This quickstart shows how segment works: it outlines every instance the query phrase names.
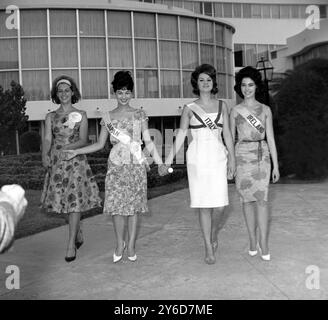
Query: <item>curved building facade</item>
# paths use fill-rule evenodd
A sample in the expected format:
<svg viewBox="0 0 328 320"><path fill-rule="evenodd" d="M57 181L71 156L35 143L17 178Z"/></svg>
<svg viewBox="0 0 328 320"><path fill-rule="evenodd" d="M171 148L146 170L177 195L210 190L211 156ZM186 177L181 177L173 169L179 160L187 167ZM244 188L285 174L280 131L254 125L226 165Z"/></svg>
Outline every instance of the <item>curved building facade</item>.
<svg viewBox="0 0 328 320"><path fill-rule="evenodd" d="M59 75L66 74L76 79L82 94L82 100L77 106L87 111L89 120L100 118L100 110L116 106L110 84L115 72L122 69L131 71L135 81L135 100L132 105L143 107L151 118L151 126L160 128L176 126L176 121L183 103L193 98L189 75L198 64L207 63L214 65L218 73L219 92L218 97L226 99L233 99L233 78L232 37L235 29L230 25L215 18L198 15L185 9L128 1L112 1L98 0L91 4L86 1L71 1L69 7L64 0L50 1L29 1L27 6L24 1L16 1L16 7L1 5L0 18L0 85L7 89L11 80L19 81L24 89L27 101L27 113L34 127L44 119L47 112L58 107L50 103L50 89L52 80ZM92 120L90 126L91 133L97 135L98 128ZM171 123L166 125L165 120Z"/></svg>

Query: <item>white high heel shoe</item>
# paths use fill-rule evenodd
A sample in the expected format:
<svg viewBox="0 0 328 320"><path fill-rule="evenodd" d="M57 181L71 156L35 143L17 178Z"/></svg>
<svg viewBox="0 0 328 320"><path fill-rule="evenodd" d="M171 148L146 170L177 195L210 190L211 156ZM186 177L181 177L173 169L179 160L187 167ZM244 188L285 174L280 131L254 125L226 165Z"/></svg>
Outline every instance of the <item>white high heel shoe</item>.
<svg viewBox="0 0 328 320"><path fill-rule="evenodd" d="M125 242L123 242L123 248L122 255L118 256L117 256L115 251L114 250L113 258L113 262L116 263L120 261L122 259L124 250L125 250L126 244L125 246Z"/></svg>
<svg viewBox="0 0 328 320"><path fill-rule="evenodd" d="M133 262L137 260L137 255L136 254L133 256L128 256L128 259Z"/></svg>
<svg viewBox="0 0 328 320"><path fill-rule="evenodd" d="M258 251L257 250L251 251L253 250L249 250L248 253L249 255L253 257L257 255Z"/></svg>
<svg viewBox="0 0 328 320"><path fill-rule="evenodd" d="M262 250L259 245L258 243L258 249L260 253L262 260L266 261L270 261L271 259L271 257L269 253L265 255L262 255Z"/></svg>

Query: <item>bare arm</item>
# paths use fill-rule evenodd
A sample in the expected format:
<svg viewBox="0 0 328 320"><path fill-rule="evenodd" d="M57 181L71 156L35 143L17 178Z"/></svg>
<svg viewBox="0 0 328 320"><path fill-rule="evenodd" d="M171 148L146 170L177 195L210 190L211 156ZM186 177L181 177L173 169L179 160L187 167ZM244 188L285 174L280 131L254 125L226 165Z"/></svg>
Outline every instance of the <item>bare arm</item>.
<svg viewBox="0 0 328 320"><path fill-rule="evenodd" d="M235 108L232 108L231 112L230 113L230 127L231 133L233 144L235 143L236 136L236 132L235 115Z"/></svg>
<svg viewBox="0 0 328 320"><path fill-rule="evenodd" d="M273 178L273 182L275 182L279 180L279 170L278 159L275 141L273 129L272 116L271 110L268 106L267 108L266 115L267 113L266 122L266 132L267 140L273 164L273 170L272 174Z"/></svg>
<svg viewBox="0 0 328 320"><path fill-rule="evenodd" d="M223 104L222 112L223 120L223 135L226 147L227 147L228 151L228 179L232 179L234 177L235 171L235 162L234 145L231 134L230 129L229 122L229 118L227 106Z"/></svg>
<svg viewBox="0 0 328 320"><path fill-rule="evenodd" d="M88 138L88 121L85 113L83 113L80 126L79 135L79 140L73 143L68 144L63 147L63 150L72 150L80 148L85 146L86 144L87 146Z"/></svg>
<svg viewBox="0 0 328 320"><path fill-rule="evenodd" d="M47 168L48 167L50 166L49 152L51 148L52 140L51 120L51 115L49 112L46 116L45 123L45 129L44 136L42 142L42 160L43 166Z"/></svg>
<svg viewBox="0 0 328 320"><path fill-rule="evenodd" d="M168 156L165 162L169 167L173 162L173 160L176 154L177 154L184 143L186 137L190 122L190 110L188 107L184 106L181 117L180 122L180 127L174 143Z"/></svg>

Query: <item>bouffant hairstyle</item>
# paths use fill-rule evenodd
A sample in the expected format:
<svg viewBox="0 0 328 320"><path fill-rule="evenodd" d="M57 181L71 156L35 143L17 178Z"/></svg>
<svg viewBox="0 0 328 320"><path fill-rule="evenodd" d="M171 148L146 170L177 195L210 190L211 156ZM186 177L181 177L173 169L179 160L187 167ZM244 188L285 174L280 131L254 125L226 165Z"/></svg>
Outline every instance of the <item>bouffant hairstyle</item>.
<svg viewBox="0 0 328 320"><path fill-rule="evenodd" d="M264 84L262 80L261 74L256 68L249 66L247 66L239 71L236 75L235 80L235 84L234 89L237 94L243 99L244 99L244 95L242 94L241 89L242 80L245 78L249 78L253 80L256 86L255 97L256 100L263 103L264 101L264 92L265 94L264 88Z"/></svg>
<svg viewBox="0 0 328 320"><path fill-rule="evenodd" d="M199 66L192 72L191 77L191 84L193 88L193 93L198 96L199 96L200 92L198 87L198 83L197 83L199 75L202 73L209 75L211 78L213 83L213 87L211 91L213 95L217 93L218 91L216 76L216 72L215 68L211 65L207 64L203 64Z"/></svg>
<svg viewBox="0 0 328 320"><path fill-rule="evenodd" d="M80 100L81 99L81 95L77 86L74 80L70 77L65 75L61 75L55 79L54 80L52 84L51 95L51 100L56 104L60 104L60 100L58 99L57 94L59 84L63 83L67 83L69 85L70 82L70 87L73 93L71 100L72 104L74 104ZM62 82L60 81L63 80Z"/></svg>
<svg viewBox="0 0 328 320"><path fill-rule="evenodd" d="M122 70L124 71L117 71L119 72L115 73L114 78L111 84L112 84L113 90L115 92L124 88L133 92L134 84L130 71L126 71Z"/></svg>

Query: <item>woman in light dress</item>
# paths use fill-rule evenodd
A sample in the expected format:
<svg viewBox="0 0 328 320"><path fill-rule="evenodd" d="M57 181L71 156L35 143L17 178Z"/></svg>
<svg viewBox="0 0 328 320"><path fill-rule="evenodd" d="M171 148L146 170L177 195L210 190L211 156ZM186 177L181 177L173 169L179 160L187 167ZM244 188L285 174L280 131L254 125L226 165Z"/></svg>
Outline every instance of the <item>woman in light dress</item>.
<svg viewBox="0 0 328 320"><path fill-rule="evenodd" d="M159 165L159 174L163 175L167 174L167 168L163 163L150 137L148 130L148 118L143 110L130 106L130 101L132 97L134 84L130 72L126 71L120 71L115 74L112 84L117 101L117 106L114 110L105 113L101 123L102 126L99 138L97 142L84 148L68 151L67 154L68 159L74 158L81 154L92 153L104 148L106 142L109 136L113 147L111 150L108 161L108 169L105 182L105 202L103 211L105 215L112 215L117 244L113 256L113 262L116 263L122 259L124 250L127 248L127 256L130 261L136 261L137 257L135 248L137 233L138 215L148 211L147 200L147 175L146 171L147 165L146 161L139 161L142 154L140 145L142 145L141 134L146 144L146 147L153 156L154 161ZM114 136L118 129L121 133L121 135L128 136L133 144L125 143ZM124 234L126 223L128 228L128 241L126 246ZM109 133L108 128L113 130Z"/></svg>
<svg viewBox="0 0 328 320"><path fill-rule="evenodd" d="M218 235L219 229L222 223L222 218L225 206L229 205L228 196L227 173L230 179L233 177L235 164L233 144L229 126L229 120L227 107L224 102L216 99L214 95L218 92L216 77L216 71L212 65L204 64L195 69L191 76L191 83L193 87L193 92L200 97L191 103L184 106L180 122L180 129L175 142L169 155L166 160L166 165L171 166L174 156L176 155L183 144L189 128L190 128L193 139L188 148L187 153L187 169L191 203L190 206L199 210L199 219L205 246L205 262L208 264L215 264L215 252L218 246ZM196 110L197 108L201 108L211 120L212 125L212 129L209 128ZM221 137L221 132L223 132L225 146L223 143Z"/></svg>
<svg viewBox="0 0 328 320"><path fill-rule="evenodd" d="M238 141L235 146L236 160L236 187L240 195L241 202L249 237L250 246L249 251L249 256L256 256L259 250L263 260L270 260L270 255L268 245L269 224L268 195L268 190L271 173L271 169L270 154L273 163L272 178L273 184L279 180L279 171L277 154L272 123L272 114L270 108L259 101L263 91L263 85L260 72L256 69L252 67L247 67L240 70L236 77L235 91L244 100L232 109L230 116L230 123L234 142L237 129ZM257 228L259 229L259 240L256 234Z"/></svg>

